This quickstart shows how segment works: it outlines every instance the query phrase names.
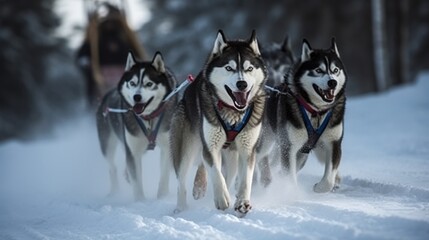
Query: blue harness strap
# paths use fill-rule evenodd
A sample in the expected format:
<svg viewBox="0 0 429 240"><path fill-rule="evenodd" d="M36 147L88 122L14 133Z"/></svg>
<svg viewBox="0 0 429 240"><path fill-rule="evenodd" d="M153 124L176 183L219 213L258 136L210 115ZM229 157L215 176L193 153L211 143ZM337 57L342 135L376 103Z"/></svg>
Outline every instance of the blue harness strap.
<svg viewBox="0 0 429 240"><path fill-rule="evenodd" d="M308 139L307 141L300 150L300 152L308 154L315 146L318 140L325 130L329 122L332 115L332 110L329 110L321 125L316 129L314 129L308 116L304 107L300 104L298 104L299 106L300 111L302 115L304 122L308 135Z"/></svg>
<svg viewBox="0 0 429 240"><path fill-rule="evenodd" d="M236 136L242 131L248 122L253 111L253 106L247 108L244 114L242 121L237 124L231 125L223 120L220 116L216 108L215 109L216 114L226 134L226 138L227 138L224 144L223 145L223 149L225 149L229 147L231 143L235 141Z"/></svg>
<svg viewBox="0 0 429 240"><path fill-rule="evenodd" d="M162 121L165 112L163 111L160 115L156 125L154 129L153 130L151 129L146 128L145 123L144 125L143 119L136 114L134 113L135 118L136 120L149 142L149 144L147 148L147 150L154 150L156 146L156 142L157 134L160 128Z"/></svg>

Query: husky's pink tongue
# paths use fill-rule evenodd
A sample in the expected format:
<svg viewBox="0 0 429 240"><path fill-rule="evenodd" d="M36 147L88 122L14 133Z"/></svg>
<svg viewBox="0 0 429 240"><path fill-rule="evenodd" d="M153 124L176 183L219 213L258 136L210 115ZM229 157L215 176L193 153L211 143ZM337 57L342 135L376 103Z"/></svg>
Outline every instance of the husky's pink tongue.
<svg viewBox="0 0 429 240"><path fill-rule="evenodd" d="M246 106L247 102L247 92L235 92L233 93L236 101L236 104L240 106Z"/></svg>
<svg viewBox="0 0 429 240"><path fill-rule="evenodd" d="M147 105L142 103L138 103L133 106L133 111L137 114L141 114L144 110L146 106Z"/></svg>
<svg viewBox="0 0 429 240"><path fill-rule="evenodd" d="M328 89L330 90L325 90L324 92L325 98L329 100L333 100L334 98L334 89Z"/></svg>

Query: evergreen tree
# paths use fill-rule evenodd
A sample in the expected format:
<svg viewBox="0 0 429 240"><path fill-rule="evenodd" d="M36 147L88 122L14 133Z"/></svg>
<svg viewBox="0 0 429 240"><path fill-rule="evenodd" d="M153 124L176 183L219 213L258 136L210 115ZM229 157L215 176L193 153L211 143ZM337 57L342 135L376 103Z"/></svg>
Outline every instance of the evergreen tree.
<svg viewBox="0 0 429 240"><path fill-rule="evenodd" d="M2 0L0 4L0 44L1 48L0 57L1 86L0 91L0 141L13 137L25 138L38 131L47 129L57 118L70 110L70 100L73 96L78 99L81 94L79 79L73 66L72 57L65 49L65 41L54 37L54 32L60 21L53 11L54 0L16 0L12 1Z"/></svg>

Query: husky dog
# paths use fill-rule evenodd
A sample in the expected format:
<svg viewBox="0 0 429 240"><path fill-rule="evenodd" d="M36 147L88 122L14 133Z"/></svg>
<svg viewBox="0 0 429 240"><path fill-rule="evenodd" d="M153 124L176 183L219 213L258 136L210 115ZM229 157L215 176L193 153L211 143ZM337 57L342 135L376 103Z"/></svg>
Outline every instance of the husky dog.
<svg viewBox="0 0 429 240"><path fill-rule="evenodd" d="M320 193L331 191L339 182L338 169L341 158L341 144L343 136L345 104L345 88L347 76L334 38L329 49L312 49L309 43L304 39L302 47L301 60L293 64L285 79L285 83L278 87L279 92L273 92L267 102L266 117L268 121L267 128L276 134L277 141L273 141L273 137L263 133L258 150L258 156L266 156L276 142L280 148L282 168L288 173L293 183L297 185L297 171L304 166L309 154L312 149L319 161L325 164L324 176L319 183L315 184L313 190Z"/></svg>
<svg viewBox="0 0 429 240"><path fill-rule="evenodd" d="M288 36L286 36L281 44L275 43L269 44L271 45L264 46L260 48L262 56L267 66L269 76L267 80L267 85L272 86L276 86L283 82L284 76L295 61L295 56L291 48L291 44L290 40Z"/></svg>
<svg viewBox="0 0 429 240"><path fill-rule="evenodd" d="M197 155L202 151L203 163L210 176L214 192L214 202L217 209L224 210L230 206L230 196L228 188L238 171L238 187L234 208L237 213L244 215L251 209L250 199L252 178L255 164L255 148L260 132L265 100L264 86L267 75L267 70L260 53L254 30L248 41L241 40L231 41L226 39L223 32L219 30L213 49L209 56L205 66L193 83L186 90L173 119L171 133L171 147L174 166L178 180L178 195L176 212L184 210L187 206L186 195L186 179L189 168ZM222 159L225 169L225 178L222 172Z"/></svg>
<svg viewBox="0 0 429 240"><path fill-rule="evenodd" d="M127 180L131 181L135 200L141 200L145 198L143 190L141 156L148 150L154 149L156 143L161 149L161 176L158 191L158 198L165 196L168 192L169 176L172 165L170 156L169 139L168 133L173 110L178 101L176 97L164 102L165 97L175 88L176 84L175 76L166 68L161 54L157 52L151 62L137 62L132 53L129 53L124 73L116 89L112 90L105 95L96 113L98 133L102 153L108 160L110 167L111 194L115 194L118 190L117 170L114 159L117 145L121 142L125 147ZM129 109L120 113L114 112L115 109Z"/></svg>
<svg viewBox="0 0 429 240"><path fill-rule="evenodd" d="M296 60L296 58L291 48L291 43L289 38L287 35L281 44L275 43L262 47L261 48L261 54L267 66L269 75L267 81L267 86L277 86L283 83L285 74L287 73ZM272 182L272 176L270 168L270 163L268 155L272 157L278 158L279 155L277 149L265 148L265 152L261 152L261 149L258 149L257 161L260 174L260 181L263 186L266 187ZM268 119L264 116L263 121L263 128L260 136L267 141L274 142L276 134L272 130L268 123ZM256 183L258 173L254 172L254 179ZM269 100L265 103L268 104ZM270 106L265 107L269 108Z"/></svg>

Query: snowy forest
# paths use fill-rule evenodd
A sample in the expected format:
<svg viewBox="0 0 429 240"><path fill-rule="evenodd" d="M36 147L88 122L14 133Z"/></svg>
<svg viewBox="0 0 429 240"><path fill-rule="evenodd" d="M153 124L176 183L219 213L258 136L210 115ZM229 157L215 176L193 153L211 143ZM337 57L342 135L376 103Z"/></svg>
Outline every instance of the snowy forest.
<svg viewBox="0 0 429 240"><path fill-rule="evenodd" d="M303 38L307 38L316 46L328 46L331 37L335 36L350 78L347 88L348 96L382 91L397 85L414 81L419 72L429 68L429 2L422 0L403 1L399 0L374 0L370 1L352 0L343 1L337 0L322 1L312 0L301 1L297 0L238 1L140 0L150 13L150 18L138 29L133 29L148 58L158 50L164 54L166 61L179 79L183 79L190 73L196 74L203 65L217 30L222 29L232 38L244 38L255 28L261 46L282 42L287 35L292 43L292 49L298 54ZM73 36L58 37L54 34L62 25L64 20L54 9L55 4L62 4L52 0L18 0L14 1L2 0L0 13L1 25L0 31L2 84L0 91L0 142L11 138L28 139L38 132L47 132L53 123L60 121L80 112L85 104L86 81L76 65L76 49L68 45L68 38ZM73 34L84 35L86 26L77 26ZM128 3L126 1L111 1L119 5ZM87 11L83 8L72 11Z"/></svg>

